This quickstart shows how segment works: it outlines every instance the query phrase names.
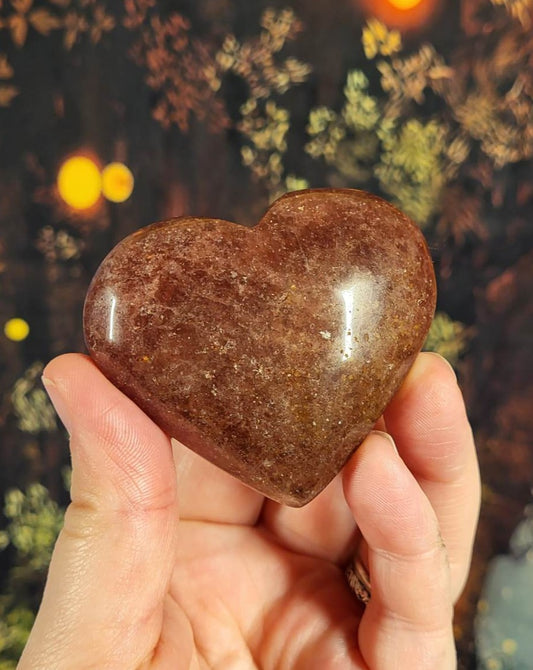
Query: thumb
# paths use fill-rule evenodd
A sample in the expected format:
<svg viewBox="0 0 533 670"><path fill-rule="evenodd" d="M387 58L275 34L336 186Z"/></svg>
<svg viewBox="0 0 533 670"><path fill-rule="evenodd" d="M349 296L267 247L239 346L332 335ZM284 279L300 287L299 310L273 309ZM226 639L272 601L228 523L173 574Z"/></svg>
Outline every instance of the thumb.
<svg viewBox="0 0 533 670"><path fill-rule="evenodd" d="M72 464L71 503L66 512L64 524L54 550L41 606L18 670L47 668L136 667L153 652L160 636L164 594L167 589L175 553L177 514L176 479L169 439L141 410L110 383L86 356L68 354L52 361L44 371L43 381L55 406L69 433Z"/></svg>

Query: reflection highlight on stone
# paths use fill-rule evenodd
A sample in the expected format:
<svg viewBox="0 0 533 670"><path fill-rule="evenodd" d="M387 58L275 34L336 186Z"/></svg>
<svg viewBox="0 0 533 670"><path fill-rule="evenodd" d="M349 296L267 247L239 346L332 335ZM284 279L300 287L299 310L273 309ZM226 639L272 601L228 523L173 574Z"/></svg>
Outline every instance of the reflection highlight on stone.
<svg viewBox="0 0 533 670"><path fill-rule="evenodd" d="M352 357L353 345L353 332L352 325L353 321L354 299L354 290L352 287L351 289L342 291L342 295L345 308L345 320L344 343L344 347L342 351L343 360Z"/></svg>
<svg viewBox="0 0 533 670"><path fill-rule="evenodd" d="M342 360L346 361L352 357L357 346L361 347L365 340L365 333L375 328L378 321L382 315L381 299L382 295L382 289L377 277L359 274L353 279L353 284L350 288L342 290L341 293L344 309L343 347L341 351Z"/></svg>
<svg viewBox="0 0 533 670"><path fill-rule="evenodd" d="M115 328L115 319L117 303L117 299L114 294L110 294L110 306L108 328L108 341L112 343L115 342L116 337Z"/></svg>

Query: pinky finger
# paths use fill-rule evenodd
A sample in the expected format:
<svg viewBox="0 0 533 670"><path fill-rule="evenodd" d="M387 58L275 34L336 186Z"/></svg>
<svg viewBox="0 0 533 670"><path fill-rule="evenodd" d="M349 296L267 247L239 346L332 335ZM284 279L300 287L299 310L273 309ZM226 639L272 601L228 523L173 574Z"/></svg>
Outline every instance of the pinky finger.
<svg viewBox="0 0 533 670"><path fill-rule="evenodd" d="M346 498L368 547L368 559L372 596L363 616L359 630L359 646L370 669L425 670L452 670L456 665L452 625L453 609L449 565L434 511L424 493L397 453L391 437L375 431L365 441L345 468L344 485Z"/></svg>

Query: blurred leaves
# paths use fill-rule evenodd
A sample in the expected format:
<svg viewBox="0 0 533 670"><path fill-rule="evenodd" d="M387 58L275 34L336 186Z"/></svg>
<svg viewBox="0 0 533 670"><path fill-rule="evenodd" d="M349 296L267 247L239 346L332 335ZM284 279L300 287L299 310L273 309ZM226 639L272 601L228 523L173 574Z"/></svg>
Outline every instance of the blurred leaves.
<svg viewBox="0 0 533 670"><path fill-rule="evenodd" d="M64 6L69 8L64 17L62 23L64 30L64 46L67 50L71 50L83 34L87 34L93 44L98 44L105 33L111 32L116 26L116 21L113 16L107 14L104 5L98 4L93 0L82 0L75 6L70 6L69 0L65 0Z"/></svg>
<svg viewBox="0 0 533 670"><path fill-rule="evenodd" d="M441 214L436 231L444 238L448 237L458 246L463 244L469 235L473 234L479 239L484 240L488 239L488 231L483 225L483 200L481 192L465 192L461 184L453 184L448 187L443 195Z"/></svg>
<svg viewBox="0 0 533 670"><path fill-rule="evenodd" d="M288 110L278 107L275 102L270 100L264 103L252 98L241 107L242 119L238 127L243 136L245 142L241 149L242 163L250 169L254 178L265 183L272 198L279 190L283 175L283 156L287 150L287 133L290 126Z"/></svg>
<svg viewBox="0 0 533 670"><path fill-rule="evenodd" d="M437 312L435 316L423 348L426 351L431 351L439 354L448 360L451 365L456 366L461 356L466 352L472 335L468 328L463 324L457 321L452 320L449 315L443 312Z"/></svg>
<svg viewBox="0 0 533 670"><path fill-rule="evenodd" d="M438 93L443 91L443 82L451 79L454 73L452 68L448 66L432 45L424 43L416 53L403 58L394 58L390 61L379 61L376 66L381 75L381 85L384 92L388 94L388 99L385 106L387 115L394 118L407 110L409 103L414 102L419 105L425 102L425 89L431 89Z"/></svg>
<svg viewBox="0 0 533 670"><path fill-rule="evenodd" d="M105 9L102 5L98 5L94 8L92 24L90 28L90 39L95 44L99 42L104 33L112 31L115 26L115 19L110 15L106 13Z"/></svg>
<svg viewBox="0 0 533 670"><path fill-rule="evenodd" d="M270 100L266 102L252 98L241 107L242 119L238 127L243 137L244 143L241 149L242 164L250 168L253 178L257 181L264 184L267 190L269 201L273 201L285 193L291 191L304 189L309 187L308 181L293 174L285 174L283 158L287 150L287 136L290 126L290 115L288 110L280 107Z"/></svg>
<svg viewBox="0 0 533 670"><path fill-rule="evenodd" d="M304 82L312 70L310 66L292 57L284 58L277 58L288 41L294 40L302 29L302 24L296 17L292 9L275 10L267 9L263 14L261 20L262 31L259 36L247 40L241 44L234 35L228 35L216 57L216 62L221 74L231 72L241 77L248 85L251 99L266 98L274 92L285 93L291 86Z"/></svg>
<svg viewBox="0 0 533 670"><path fill-rule="evenodd" d="M511 16L518 20L524 28L531 28L533 9L533 0L491 0L492 4L496 6L503 6Z"/></svg>
<svg viewBox="0 0 533 670"><path fill-rule="evenodd" d="M13 68L8 64L7 58L4 54L0 54L0 79L8 79L12 78L13 74Z"/></svg>
<svg viewBox="0 0 533 670"><path fill-rule="evenodd" d="M363 72L359 70L353 70L348 73L346 84L344 88L344 94L346 101L345 105L342 111L342 116L347 128L355 132L364 131L370 131L376 128L381 116L378 101L367 93L369 81Z"/></svg>
<svg viewBox="0 0 533 670"><path fill-rule="evenodd" d="M64 18L64 26L65 30L64 39L64 45L67 50L71 50L74 45L82 34L87 32L89 27L87 20L84 16L79 14L75 11L69 11Z"/></svg>
<svg viewBox="0 0 533 670"><path fill-rule="evenodd" d="M40 230L38 235L36 246L48 262L53 263L59 261L69 261L78 259L80 256L84 247L84 243L82 239L75 237L63 229L57 230L48 224Z"/></svg>
<svg viewBox="0 0 533 670"><path fill-rule="evenodd" d="M33 611L25 607L15 606L10 606L10 599L0 595L0 670L15 670L18 662L30 633L35 617Z"/></svg>
<svg viewBox="0 0 533 670"><path fill-rule="evenodd" d="M308 134L311 139L305 147L308 154L314 158L322 157L330 164L334 162L337 154L339 143L346 137L346 128L339 117L337 113L327 107L318 107L310 111L307 129Z"/></svg>
<svg viewBox="0 0 533 670"><path fill-rule="evenodd" d="M17 423L20 430L33 434L45 431L52 431L57 428L56 415L46 393L39 383L43 368L42 363L36 362L27 369L23 376L16 381L11 392L12 407L17 419Z"/></svg>
<svg viewBox="0 0 533 670"><path fill-rule="evenodd" d="M514 26L500 33L491 50L486 50L469 65L456 68L457 75L453 85L445 90L444 96L455 119L469 136L480 143L481 149L499 169L510 163L514 163L533 157L533 32L525 31L520 27Z"/></svg>
<svg viewBox="0 0 533 670"><path fill-rule="evenodd" d="M444 157L447 135L447 129L435 121L431 121L425 124L415 119L410 119L397 130L390 125L385 132L381 130L382 149L379 163L374 170L381 187L404 212L422 226L426 225L440 206L442 190L446 181L444 170Z"/></svg>
<svg viewBox="0 0 533 670"><path fill-rule="evenodd" d="M146 84L158 93L158 99L153 109L153 116L166 130L175 124L185 133L188 129L193 115L205 122L211 131L220 131L228 125L228 119L223 102L215 96L220 86L214 66L214 54L212 46L198 39L190 37L191 23L177 12L164 19L155 13L140 29L140 37L133 46L132 56L138 64L147 68ZM129 25L136 25L133 17Z"/></svg>
<svg viewBox="0 0 533 670"><path fill-rule="evenodd" d="M256 101L270 96L274 93L283 94L294 85L305 81L310 72L309 66L294 58L280 55L286 44L298 35L302 27L292 10L266 10L261 17L261 31L259 35L240 42L233 34L228 34L218 49L212 41L191 38L191 23L180 14L174 13L164 19L156 13L150 13L153 6L152 1L128 0L126 7L128 18L123 24L131 30L139 30L141 37L135 44L132 53L136 62L148 69L147 84L159 94L159 99L154 108L153 115L166 129L176 124L183 133L188 131L192 115L205 122L210 132L219 132L228 126L230 122L224 103L219 94L225 76L231 73L246 82L250 99Z"/></svg>
<svg viewBox="0 0 533 670"><path fill-rule="evenodd" d="M4 513L8 521L7 529L0 532L0 547L4 548L10 544L16 549L24 564L34 570L43 570L48 566L56 539L63 522L63 512L54 501L50 499L47 489L40 484L35 483L28 486L26 492L16 489L12 489L6 493L5 500Z"/></svg>
<svg viewBox="0 0 533 670"><path fill-rule="evenodd" d="M402 55L402 41L377 20L371 19L363 29L362 42L366 57L371 61L380 55L388 57L375 60L375 67L380 76L381 92L370 94L368 79L361 71L349 72L345 86L343 106L340 111L323 106L310 110L307 130L310 138L304 149L314 159L322 159L330 169L329 182L336 185L362 187L377 179L381 190L422 226L429 226L442 213L437 232L450 231L456 243L462 243L470 232L483 240L487 238L483 217L485 211L483 194L465 192L465 178L473 176L471 158L480 149L490 160L495 170L533 157L533 33L525 28L525 11L533 11L532 2L494 2L506 8L509 16L522 20L495 21L492 30L498 32L498 41L494 41L491 33L480 34L475 45L452 52L451 63L447 62L431 44L423 44L413 53ZM493 206L504 201L504 193L490 193ZM478 0L479 11L491 9L491 0ZM433 96L431 103L433 113L430 117L424 110L429 94ZM484 188L494 189L493 178ZM435 105L434 97L441 98L441 105Z"/></svg>
<svg viewBox="0 0 533 670"><path fill-rule="evenodd" d="M297 190L308 186L307 180L286 172L283 160L287 151L290 126L290 112L272 99L273 94L283 95L293 86L304 82L312 70L310 66L292 57L285 58L278 56L288 41L293 40L302 31L302 26L292 9L275 10L269 8L263 12L261 19L262 31L259 36L247 40L241 44L233 35L227 36L216 58L221 77L229 71L242 78L247 84L250 96L240 110L241 118L237 125L242 137L241 158L244 165L249 168L254 179L265 186L270 202L289 190Z"/></svg>
<svg viewBox="0 0 533 670"><path fill-rule="evenodd" d="M382 120L382 113L378 100L368 94L369 80L361 70L353 70L348 73L344 89L344 104L339 114L326 107L318 107L310 111L307 129L310 140L305 147L306 152L314 158L323 158L327 164L334 166L344 178L358 182L367 180L372 175L372 167L378 155L378 143L377 130Z"/></svg>
<svg viewBox="0 0 533 670"><path fill-rule="evenodd" d="M362 42L366 58L371 59L375 58L378 54L384 56L389 56L402 50L402 38L399 30L389 30L386 25L377 19L371 18L363 29Z"/></svg>
<svg viewBox="0 0 533 670"><path fill-rule="evenodd" d="M37 604L43 589L46 571L57 537L63 524L64 511L50 498L48 490L39 483L29 484L26 490L12 489L5 494L4 514L7 520L7 527L0 531L0 551L10 547L14 553L14 558L0 597L0 669L15 668L33 624Z"/></svg>
<svg viewBox="0 0 533 670"><path fill-rule="evenodd" d="M401 124L389 116L389 110L386 103L368 94L369 81L363 71L349 71L344 91L345 102L340 114L326 107L321 107L311 110L307 129L310 139L306 146L306 152L314 158L322 158L339 172L349 185L358 185L376 176L383 191L393 198L396 204L422 226L426 225L439 207L441 193L446 181L446 168L451 162L464 160L468 154L469 147L458 141L449 143L449 132L446 126L433 120L425 124L412 117Z"/></svg>
<svg viewBox="0 0 533 670"><path fill-rule="evenodd" d="M156 4L156 0L124 0L124 5L126 13L126 16L123 21L123 25L130 30L135 30L140 28L145 21L149 12Z"/></svg>
<svg viewBox="0 0 533 670"><path fill-rule="evenodd" d="M8 80L12 78L14 73L12 68L8 62L7 58L4 54L0 54L0 107L8 107L13 99L18 95L19 91L15 86L4 83L2 80Z"/></svg>
<svg viewBox="0 0 533 670"><path fill-rule="evenodd" d="M426 226L439 209L443 190L450 178L456 175L461 164L465 162L470 152L470 145L461 134L453 136L446 122L432 118L425 123L411 116L412 104L423 105L427 88L440 93L443 81L452 78L453 71L431 45L425 44L413 55L377 61L376 67L381 76L382 97L369 95L369 79L361 70L349 71L344 89L344 105L339 113L325 106L311 110L307 129L310 139L306 146L307 153L314 158L322 158L339 173L346 186L361 186L373 178L377 179L381 188L397 205L422 226ZM371 19L363 30L362 42L367 58L399 52L402 47L401 39L377 20Z"/></svg>
<svg viewBox="0 0 533 670"><path fill-rule="evenodd" d="M18 47L23 47L26 41L29 27L33 27L36 31L45 36L49 35L52 30L57 29L61 26L61 20L47 9L43 7L34 8L33 4L33 0L11 0L12 11L4 18L0 18L0 29L4 28L8 30L11 36L13 43Z"/></svg>
<svg viewBox="0 0 533 670"><path fill-rule="evenodd" d="M33 28L43 35L47 36L52 30L58 29L61 25L61 21L47 10L43 8L37 8L28 17L29 22Z"/></svg>
<svg viewBox="0 0 533 670"><path fill-rule="evenodd" d="M71 49L82 34L87 33L94 44L98 43L104 33L109 32L115 27L116 21L111 15L107 13L103 4L99 4L94 0L81 0L71 4L71 0L49 0L53 7L53 10L45 6L35 6L34 0L11 0L12 11L4 16L0 16L0 30L3 28L9 31L14 44L20 48L26 44L30 27L43 36L49 36L53 30L64 29L64 45L67 50Z"/></svg>

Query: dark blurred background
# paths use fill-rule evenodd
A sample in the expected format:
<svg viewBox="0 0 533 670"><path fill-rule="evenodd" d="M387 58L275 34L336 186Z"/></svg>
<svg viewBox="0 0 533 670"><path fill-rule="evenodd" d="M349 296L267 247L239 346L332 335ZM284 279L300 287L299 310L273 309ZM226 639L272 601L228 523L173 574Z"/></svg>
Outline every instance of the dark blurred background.
<svg viewBox="0 0 533 670"><path fill-rule="evenodd" d="M80 318L87 285L103 256L125 235L154 221L184 214L225 218L253 225L272 199L290 190L324 186L357 187L376 192L402 207L423 229L434 259L439 285L438 311L425 348L443 353L457 370L476 437L484 482L482 514L469 584L457 608L456 633L461 668L533 668L530 634L533 624L533 519L530 506L533 480L533 6L532 0L283 0L0 0L0 496L5 503L0 521L0 670L14 669L39 601L48 560L68 499L68 440L39 382L43 364L59 353L84 350Z"/></svg>

